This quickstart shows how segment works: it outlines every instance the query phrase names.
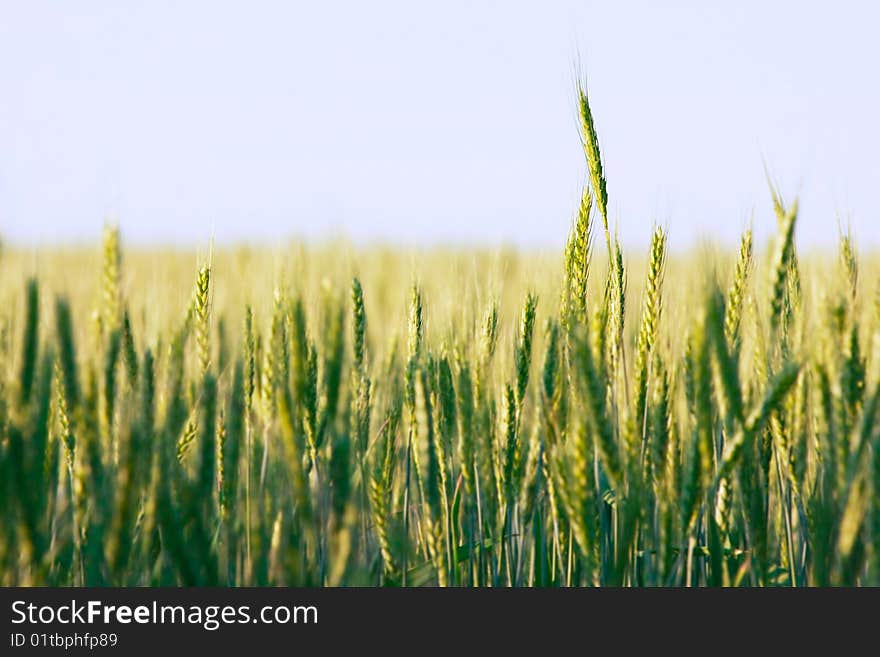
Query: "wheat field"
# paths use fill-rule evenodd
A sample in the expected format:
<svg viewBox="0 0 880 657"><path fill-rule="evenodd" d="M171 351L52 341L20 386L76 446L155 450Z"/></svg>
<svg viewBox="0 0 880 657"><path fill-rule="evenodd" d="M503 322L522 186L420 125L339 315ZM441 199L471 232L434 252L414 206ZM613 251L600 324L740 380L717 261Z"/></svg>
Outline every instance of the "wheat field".
<svg viewBox="0 0 880 657"><path fill-rule="evenodd" d="M670 255L668 230L654 226L648 253L629 253L614 235L596 128L584 90L578 96L586 164L584 193L563 253L471 249L358 247L340 240L308 245L222 247L203 252L125 248L118 230L109 226L99 248L4 248L0 258L0 585L597 586L803 586L880 585L880 292L874 258L859 258L856 242L829 222L828 252L799 256L795 241L798 205L772 187L765 219L774 223L775 238L759 245L746 229L737 250L710 247Z"/></svg>

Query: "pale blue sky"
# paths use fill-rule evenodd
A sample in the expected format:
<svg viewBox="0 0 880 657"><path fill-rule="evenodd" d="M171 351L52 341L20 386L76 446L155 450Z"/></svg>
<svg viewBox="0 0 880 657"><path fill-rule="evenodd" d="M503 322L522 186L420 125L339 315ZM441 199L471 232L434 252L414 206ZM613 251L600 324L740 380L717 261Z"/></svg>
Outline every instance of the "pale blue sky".
<svg viewBox="0 0 880 657"><path fill-rule="evenodd" d="M644 246L655 220L669 226L673 246L686 246L706 235L731 241L750 220L764 234L773 224L762 158L787 196L801 195L801 244L822 244L836 239L838 216L849 221L863 244L880 244L880 102L877 4L864 2L462 2L129 2L0 0L0 235L18 243L95 239L107 217L116 217L127 241L205 244L213 233L217 241L345 234L355 239L560 245L565 237L586 168L576 130L573 83L576 60L587 77L606 167L610 206L627 246Z"/></svg>

